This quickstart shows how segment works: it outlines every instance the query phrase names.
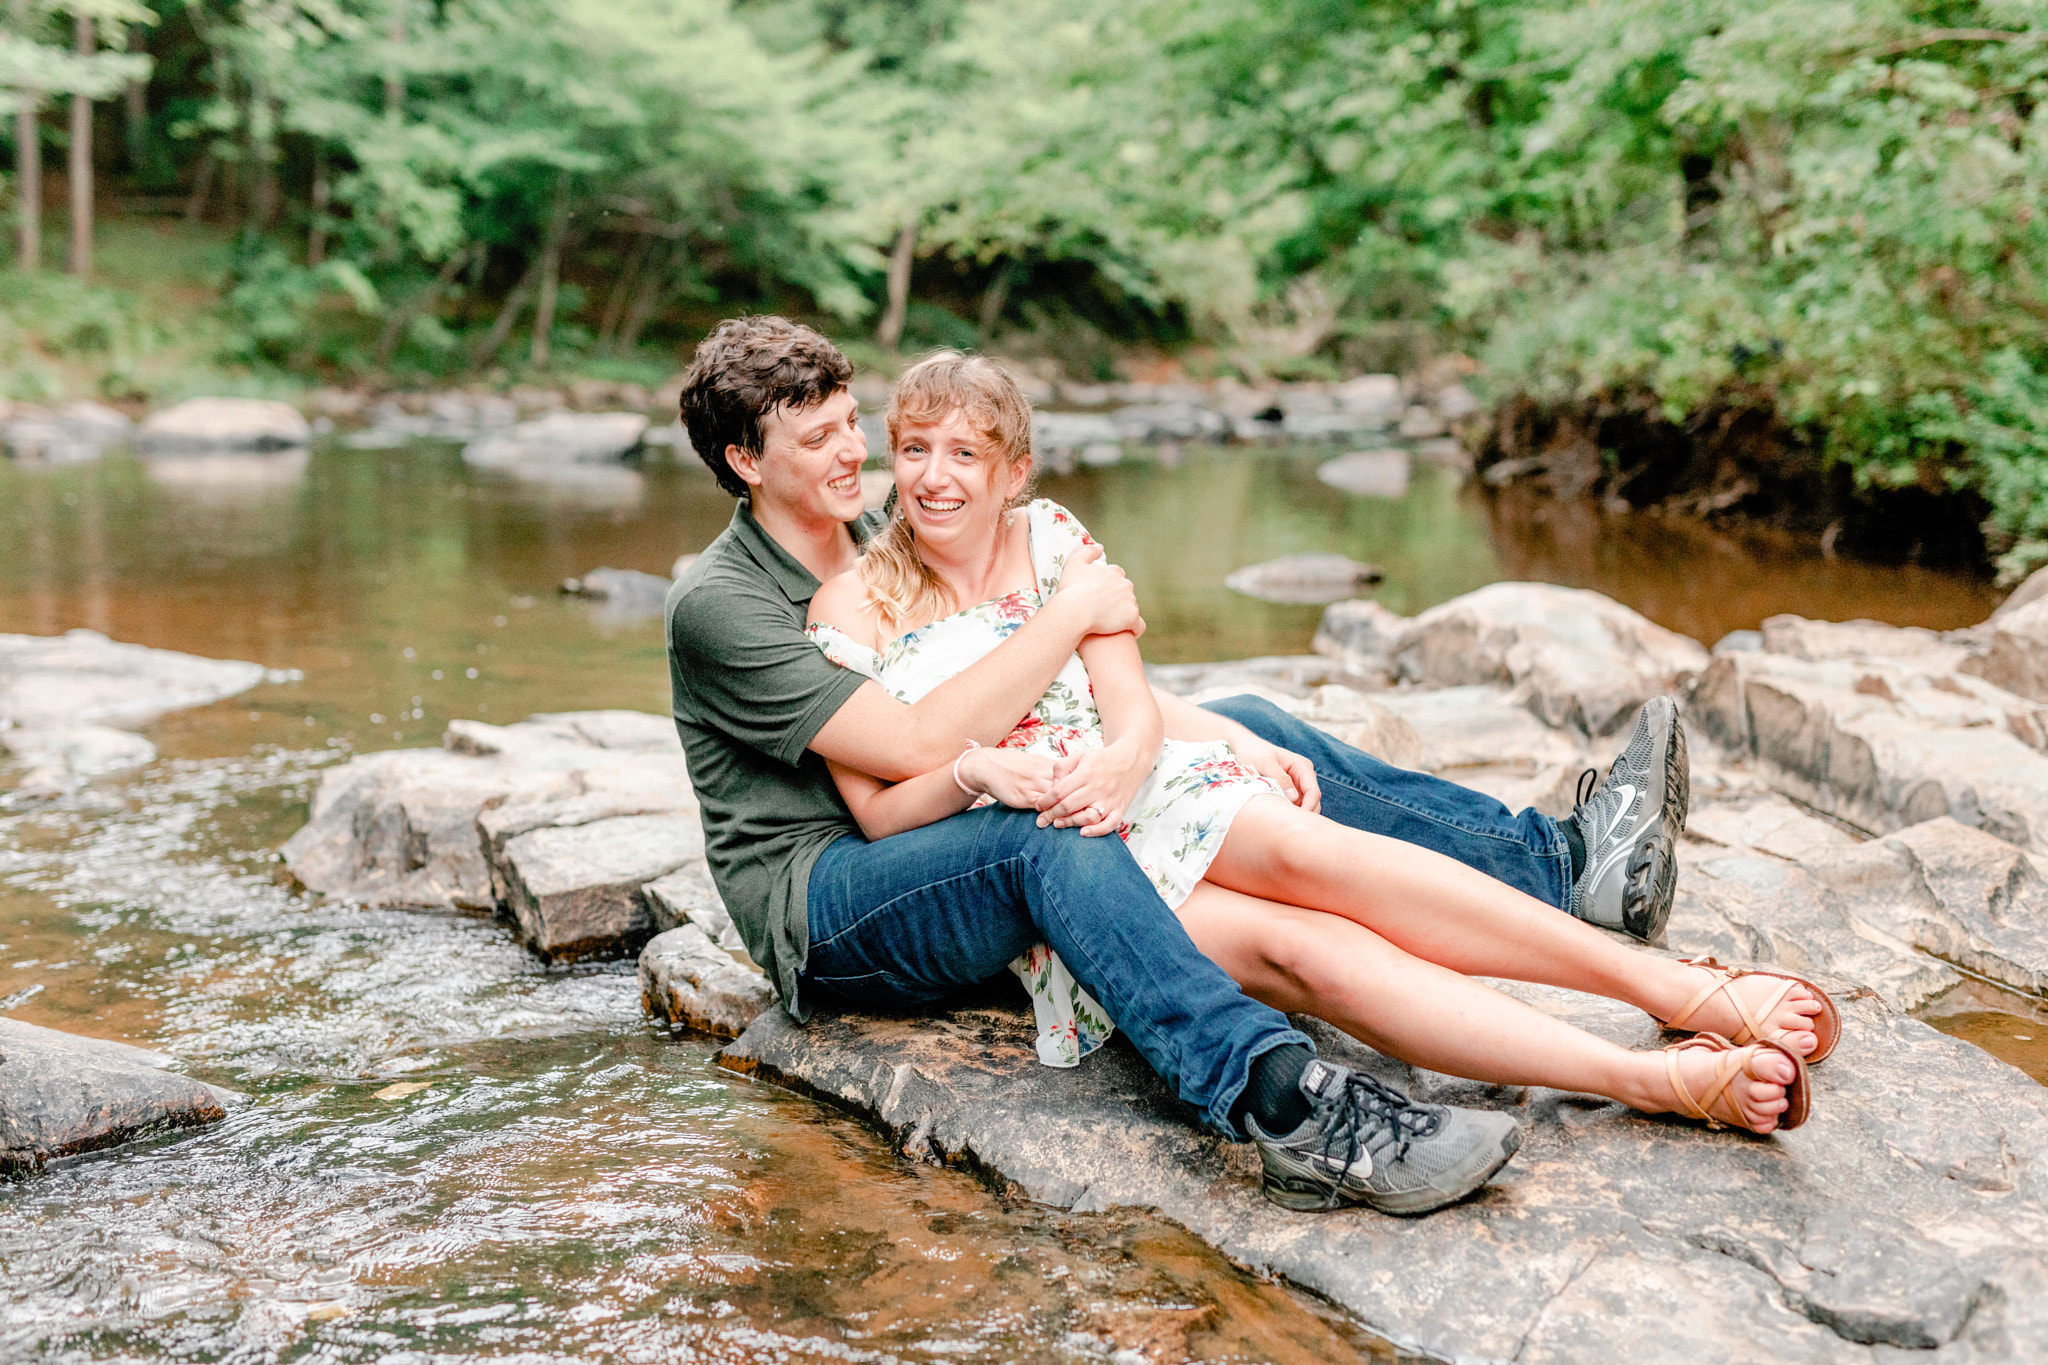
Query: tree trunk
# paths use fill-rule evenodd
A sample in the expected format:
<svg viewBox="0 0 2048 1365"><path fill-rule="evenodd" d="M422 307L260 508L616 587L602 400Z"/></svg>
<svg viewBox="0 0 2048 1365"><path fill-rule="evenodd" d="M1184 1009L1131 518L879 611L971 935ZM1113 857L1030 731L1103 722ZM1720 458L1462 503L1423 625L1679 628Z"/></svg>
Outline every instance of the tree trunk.
<svg viewBox="0 0 2048 1365"><path fill-rule="evenodd" d="M141 171L147 136L146 82L132 79L124 90L124 147L128 170L132 173ZM139 54L146 51L145 31L141 25L135 23L127 28L127 48L130 53Z"/></svg>
<svg viewBox="0 0 2048 1365"><path fill-rule="evenodd" d="M912 215L901 228L890 258L887 279L887 305L876 335L877 342L885 348L894 349L900 342L906 321L909 286L917 232L916 216Z"/></svg>
<svg viewBox="0 0 2048 1365"><path fill-rule="evenodd" d="M203 153L195 172L193 188L185 210L185 219L188 224L197 224L203 220L217 165L217 159L210 147Z"/></svg>
<svg viewBox="0 0 2048 1365"><path fill-rule="evenodd" d="M628 302L635 295L634 286L652 249L653 237L643 234L636 237L610 293L601 319L596 342L596 350L599 355L609 356Z"/></svg>
<svg viewBox="0 0 2048 1365"><path fill-rule="evenodd" d="M558 174L554 205L543 249L538 299L529 356L530 364L537 369L545 369L551 361L551 330L553 325L559 281L559 271L562 242L567 227L570 174L565 169Z"/></svg>
<svg viewBox="0 0 2048 1365"><path fill-rule="evenodd" d="M274 220L277 201L277 145L275 135L277 122L275 101L259 89L252 93L250 104L250 153L253 179L247 235L253 240L269 229Z"/></svg>
<svg viewBox="0 0 2048 1365"><path fill-rule="evenodd" d="M329 208L331 190L326 149L323 145L316 149L310 194L307 263L309 267L318 266L324 261L327 242L326 216Z"/></svg>
<svg viewBox="0 0 2048 1365"><path fill-rule="evenodd" d="M681 272L688 248L682 241L676 241L661 261L651 264L643 277L616 343L616 353L629 355L637 346L642 331L658 314L675 292L674 281Z"/></svg>
<svg viewBox="0 0 2048 1365"><path fill-rule="evenodd" d="M431 308L468 262L475 245L464 247L445 262L432 282L402 308L396 311L388 318L375 347L374 363L380 371L387 365L396 347L413 320L427 309Z"/></svg>
<svg viewBox="0 0 2048 1365"><path fill-rule="evenodd" d="M1006 304L1015 268L1014 263L1006 259L1002 263L983 296L979 314L979 329L982 345L991 344L994 332Z"/></svg>
<svg viewBox="0 0 2048 1365"><path fill-rule="evenodd" d="M93 234L92 131L91 101L83 95L74 95L71 102L69 172L71 227L67 268L70 274L83 278L91 273L92 238ZM75 51L82 56L91 56L94 50L93 19L82 13L75 18Z"/></svg>
<svg viewBox="0 0 2048 1365"><path fill-rule="evenodd" d="M488 364L507 339L539 275L540 263L537 257L528 266L508 296L490 330L471 357L471 369L479 369Z"/></svg>
<svg viewBox="0 0 2048 1365"><path fill-rule="evenodd" d="M16 138L17 160L18 239L17 268L30 273L40 268L42 195L38 107L40 97L33 91L18 92Z"/></svg>

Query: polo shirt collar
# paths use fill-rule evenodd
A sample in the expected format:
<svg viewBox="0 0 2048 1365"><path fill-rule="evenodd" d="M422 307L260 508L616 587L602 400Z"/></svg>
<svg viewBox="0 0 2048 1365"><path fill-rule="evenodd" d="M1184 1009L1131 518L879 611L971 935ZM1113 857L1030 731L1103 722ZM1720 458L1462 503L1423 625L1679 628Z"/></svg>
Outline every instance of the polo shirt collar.
<svg viewBox="0 0 2048 1365"><path fill-rule="evenodd" d="M771 576L793 604L807 603L820 585L820 581L761 526L752 512L750 498L739 499L729 528L734 537L756 563ZM873 534L875 529L868 516L864 515L847 526L857 545L864 544Z"/></svg>

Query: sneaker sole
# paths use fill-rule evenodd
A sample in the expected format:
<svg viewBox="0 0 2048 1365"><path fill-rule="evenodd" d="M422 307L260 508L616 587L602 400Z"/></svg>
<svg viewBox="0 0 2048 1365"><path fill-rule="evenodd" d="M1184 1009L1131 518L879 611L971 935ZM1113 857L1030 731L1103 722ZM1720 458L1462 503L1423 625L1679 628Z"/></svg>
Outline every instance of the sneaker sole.
<svg viewBox="0 0 2048 1365"><path fill-rule="evenodd" d="M1689 761L1682 719L1675 715L1666 748L1664 805L1660 813L1653 854L1655 867L1646 898L1636 901L1626 889L1623 898L1623 928L1626 933L1648 943L1661 945L1675 897L1677 839L1683 834L1689 814Z"/></svg>
<svg viewBox="0 0 2048 1365"><path fill-rule="evenodd" d="M1483 1187L1516 1155L1522 1142L1522 1131L1517 1125L1505 1131L1494 1155L1482 1166L1466 1174L1461 1186L1449 1190L1433 1187L1394 1193L1341 1194L1332 1203L1329 1186L1303 1178L1266 1178L1262 1187L1265 1197L1275 1205L1296 1212L1321 1212L1361 1206L1396 1216L1420 1216L1466 1199Z"/></svg>

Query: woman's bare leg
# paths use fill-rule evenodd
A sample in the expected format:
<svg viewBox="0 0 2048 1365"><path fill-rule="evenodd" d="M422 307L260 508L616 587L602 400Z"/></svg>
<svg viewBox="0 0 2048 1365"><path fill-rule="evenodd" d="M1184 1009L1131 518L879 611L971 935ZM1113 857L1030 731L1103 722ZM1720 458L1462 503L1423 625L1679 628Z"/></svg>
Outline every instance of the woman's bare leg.
<svg viewBox="0 0 2048 1365"><path fill-rule="evenodd" d="M1176 912L1200 951L1223 967L1250 996L1285 1011L1313 1014L1387 1054L1431 1070L1496 1084L1535 1085L1602 1095L1651 1113L1676 1110L1663 1052L1631 1052L1443 967L1415 957L1372 931L1340 915L1274 903L1203 882ZM1776 1082L1740 1077L1731 1089L1743 1108L1760 1117L1782 1113L1793 1067L1779 1054L1759 1056L1757 1068ZM1695 1051L1679 1058L1690 1088L1699 1094L1710 1082L1716 1059Z"/></svg>
<svg viewBox="0 0 2048 1365"><path fill-rule="evenodd" d="M1625 946L1594 928L1486 875L1426 848L1351 829L1303 811L1276 796L1259 796L1244 804L1206 875L1209 882L1253 897L1337 914L1371 930L1407 953L1458 974L1490 976L1569 988L1623 1001L1665 1020L1680 1012L1711 978L1700 970ZM1804 990L1795 988L1764 1022L1792 1034L1787 1044L1804 1053L1817 1044L1813 1021L1821 1006ZM1742 1022L1725 996L1714 996L1688 1022L1686 1027L1734 1035ZM1734 984L1754 1010L1783 985L1768 978L1746 978Z"/></svg>

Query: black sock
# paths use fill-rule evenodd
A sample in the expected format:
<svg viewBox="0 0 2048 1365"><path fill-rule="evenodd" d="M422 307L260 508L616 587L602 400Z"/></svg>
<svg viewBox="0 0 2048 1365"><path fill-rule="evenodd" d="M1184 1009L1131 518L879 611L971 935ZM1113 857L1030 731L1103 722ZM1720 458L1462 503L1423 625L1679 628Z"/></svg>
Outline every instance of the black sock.
<svg viewBox="0 0 2048 1365"><path fill-rule="evenodd" d="M1290 1043L1278 1046L1260 1055L1251 1065L1249 1079L1231 1111L1231 1118L1241 1125L1247 1113L1256 1118L1262 1131L1274 1137L1292 1133L1311 1113L1310 1104L1299 1088L1300 1076L1315 1054L1305 1045Z"/></svg>
<svg viewBox="0 0 2048 1365"><path fill-rule="evenodd" d="M1568 818L1557 822L1567 844L1570 858L1570 880L1575 884L1584 869L1587 857L1583 834L1578 827L1575 820Z"/></svg>

